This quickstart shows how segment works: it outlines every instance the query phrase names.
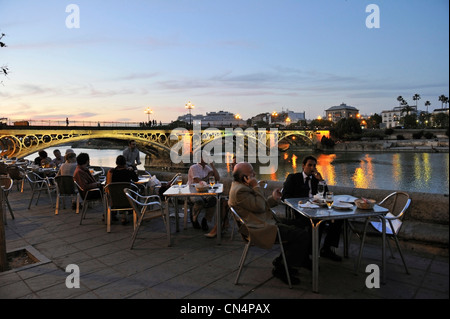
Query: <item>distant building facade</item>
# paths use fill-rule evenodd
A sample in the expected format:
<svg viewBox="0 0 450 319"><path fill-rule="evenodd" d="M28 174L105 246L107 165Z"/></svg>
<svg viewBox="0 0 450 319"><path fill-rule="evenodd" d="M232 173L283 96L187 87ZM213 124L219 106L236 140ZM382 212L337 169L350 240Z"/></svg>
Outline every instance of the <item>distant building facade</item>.
<svg viewBox="0 0 450 319"><path fill-rule="evenodd" d="M326 113L326 119L335 123L344 118L357 118L359 113L358 109L352 106L347 105L344 103L342 103L338 106L333 106L329 108L325 111Z"/></svg>
<svg viewBox="0 0 450 319"><path fill-rule="evenodd" d="M201 127L228 127L243 126L246 122L240 118L236 118L235 114L225 111L220 111L216 112L207 112L206 115L192 115L192 122L197 122L201 121ZM188 123L190 122L189 114L184 115L180 116L178 118L179 121L184 121Z"/></svg>
<svg viewBox="0 0 450 319"><path fill-rule="evenodd" d="M385 110L381 112L382 122L380 125L380 128L393 128L401 126L400 120L404 114L405 113L404 108L405 107L400 106L396 107L395 107L391 110ZM417 114L417 109L415 106L411 106L410 114Z"/></svg>

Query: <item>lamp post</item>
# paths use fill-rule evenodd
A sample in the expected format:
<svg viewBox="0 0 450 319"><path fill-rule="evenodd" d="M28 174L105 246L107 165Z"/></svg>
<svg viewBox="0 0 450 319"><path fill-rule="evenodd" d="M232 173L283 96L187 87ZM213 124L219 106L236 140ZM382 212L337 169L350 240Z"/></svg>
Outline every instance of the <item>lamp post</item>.
<svg viewBox="0 0 450 319"><path fill-rule="evenodd" d="M194 105L189 101L185 106L185 108L189 110L190 124L191 126L192 124L191 110L194 108Z"/></svg>
<svg viewBox="0 0 450 319"><path fill-rule="evenodd" d="M147 107L144 112L148 115L148 122L150 126L150 114L154 113L153 112L152 108L151 110L150 107Z"/></svg>

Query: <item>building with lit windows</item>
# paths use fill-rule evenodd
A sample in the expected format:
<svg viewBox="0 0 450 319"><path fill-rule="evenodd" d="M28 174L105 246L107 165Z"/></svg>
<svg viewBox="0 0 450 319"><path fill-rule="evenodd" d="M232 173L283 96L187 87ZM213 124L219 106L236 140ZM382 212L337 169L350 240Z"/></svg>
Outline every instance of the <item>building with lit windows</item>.
<svg viewBox="0 0 450 319"><path fill-rule="evenodd" d="M338 106L333 106L329 108L325 111L326 113L326 119L335 123L344 118L358 118L359 110L356 108L352 106L347 105L343 103Z"/></svg>

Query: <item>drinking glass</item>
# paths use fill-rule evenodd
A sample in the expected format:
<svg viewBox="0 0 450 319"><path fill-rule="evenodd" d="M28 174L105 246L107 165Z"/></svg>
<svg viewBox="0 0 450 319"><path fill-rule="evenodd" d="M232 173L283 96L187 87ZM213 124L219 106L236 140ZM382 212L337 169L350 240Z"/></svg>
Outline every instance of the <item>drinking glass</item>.
<svg viewBox="0 0 450 319"><path fill-rule="evenodd" d="M334 201L334 197L332 192L327 192L326 197L326 202L329 210L332 206Z"/></svg>
<svg viewBox="0 0 450 319"><path fill-rule="evenodd" d="M178 176L177 179L178 188L181 188L182 183L183 181L182 182L182 177L180 176Z"/></svg>
<svg viewBox="0 0 450 319"><path fill-rule="evenodd" d="M214 176L210 176L209 179L209 183L211 187L211 189L213 188L215 184L215 180Z"/></svg>
<svg viewBox="0 0 450 319"><path fill-rule="evenodd" d="M318 184L318 193L321 197L321 198L325 197L323 196L324 194L325 186L323 182L324 181L320 181Z"/></svg>

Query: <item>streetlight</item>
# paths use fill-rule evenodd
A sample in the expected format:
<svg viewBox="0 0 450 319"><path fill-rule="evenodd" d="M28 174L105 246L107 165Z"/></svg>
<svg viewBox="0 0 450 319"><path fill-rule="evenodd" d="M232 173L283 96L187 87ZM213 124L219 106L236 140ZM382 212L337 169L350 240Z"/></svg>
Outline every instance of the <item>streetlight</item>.
<svg viewBox="0 0 450 319"><path fill-rule="evenodd" d="M151 110L150 107L147 107L144 112L148 115L148 122L150 125L150 114L154 113L153 112L152 108Z"/></svg>
<svg viewBox="0 0 450 319"><path fill-rule="evenodd" d="M192 125L192 122L191 111L194 107L194 105L189 101L185 106L185 108L189 110L190 120L190 125Z"/></svg>

